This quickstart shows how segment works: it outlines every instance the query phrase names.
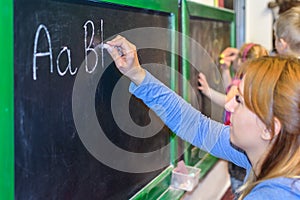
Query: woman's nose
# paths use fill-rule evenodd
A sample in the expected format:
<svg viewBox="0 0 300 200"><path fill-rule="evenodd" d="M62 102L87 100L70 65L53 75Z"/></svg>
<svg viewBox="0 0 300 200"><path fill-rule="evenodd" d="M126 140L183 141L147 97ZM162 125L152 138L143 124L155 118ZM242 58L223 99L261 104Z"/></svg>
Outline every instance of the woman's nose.
<svg viewBox="0 0 300 200"><path fill-rule="evenodd" d="M225 105L225 110L229 112L233 113L236 105L235 96L231 98Z"/></svg>

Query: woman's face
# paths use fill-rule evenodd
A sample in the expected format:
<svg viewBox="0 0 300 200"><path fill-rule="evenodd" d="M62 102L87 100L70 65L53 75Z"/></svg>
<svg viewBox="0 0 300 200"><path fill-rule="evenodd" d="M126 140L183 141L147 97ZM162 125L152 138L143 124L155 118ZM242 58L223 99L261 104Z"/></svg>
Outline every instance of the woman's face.
<svg viewBox="0 0 300 200"><path fill-rule="evenodd" d="M244 77L238 87L237 93L235 97L231 99L228 103L226 103L225 107L227 111L231 112L231 117L230 122L231 120L230 131L230 138L232 143L242 149L246 151L252 151L260 148L265 142L261 137L262 132L263 133L265 125L262 122L255 114L246 107L243 96L244 88Z"/></svg>

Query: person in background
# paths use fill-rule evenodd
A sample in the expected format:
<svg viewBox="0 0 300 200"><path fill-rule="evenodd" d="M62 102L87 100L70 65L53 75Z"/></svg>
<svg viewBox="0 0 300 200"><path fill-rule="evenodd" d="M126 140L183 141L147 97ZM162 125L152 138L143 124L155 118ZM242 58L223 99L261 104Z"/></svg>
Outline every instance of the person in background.
<svg viewBox="0 0 300 200"><path fill-rule="evenodd" d="M268 5L269 8L279 7L278 13L280 14L284 12L293 7L300 6L300 1L298 0L277 0L274 2L269 2Z"/></svg>
<svg viewBox="0 0 300 200"><path fill-rule="evenodd" d="M277 51L278 54L293 56L299 58L300 58L300 6L296 6L298 7L293 7L282 13L279 16L275 22L274 26L275 40L275 47Z"/></svg>
<svg viewBox="0 0 300 200"><path fill-rule="evenodd" d="M222 75L225 82L230 81L229 85L225 83L223 84L226 85L226 95L215 90L210 87L203 73L199 73L198 82L201 84L198 88L203 94L209 98L214 102L222 107L224 107L227 102L234 97L240 81L239 77L233 76L235 77L231 78L230 69L231 65L235 74L241 65L241 64L250 59L258 58L262 56L267 56L268 52L266 48L258 44L252 43L246 43L239 50L235 48L229 47L224 50L221 54L221 58L220 62L222 67ZM245 169L239 167L234 164L229 162L228 165L228 169L230 176L232 193L234 194L234 199L238 199L238 189L243 183L244 178L246 174ZM230 122L230 112L225 111L224 124L229 126Z"/></svg>
<svg viewBox="0 0 300 200"><path fill-rule="evenodd" d="M245 179L245 183L241 189L241 195L238 199L249 200L264 200L268 199L277 200L287 199L300 200L300 89L300 68L298 59L293 58L273 57L262 57L245 62L240 71L242 78L235 95L224 107L231 112L231 124L228 126L210 119L202 114L174 92L141 67L137 54L136 47L122 36L118 36L112 40L107 42L108 50L120 72L129 78L132 82L129 87L130 92L142 101L157 114L172 131L180 137L185 140L217 157L227 160L246 169L247 174ZM243 150L243 152L236 150L235 146ZM120 56L118 48L123 52Z"/></svg>
<svg viewBox="0 0 300 200"><path fill-rule="evenodd" d="M300 6L300 1L298 0L275 0L277 1L272 1L268 3L268 8L271 9L273 17L273 24L275 23L278 18L278 16L284 12L285 12L291 8L294 7ZM277 53L275 42L276 38L275 33L273 28L273 39L272 37L273 46L274 48L272 53Z"/></svg>
<svg viewBox="0 0 300 200"><path fill-rule="evenodd" d="M224 108L225 103L233 97L232 93L233 94L239 82L240 81L238 77L233 76L232 79L230 71L230 66L234 67L233 68L233 73L236 74L241 64L246 61L250 59L256 58L269 55L267 49L262 46L258 44L252 43L246 43L239 50L231 47L227 47L221 54L221 59L220 61L224 86L226 89L226 95L217 91L212 89L209 85L204 74L200 72L198 77L198 81L200 85L198 88L203 94L209 98L214 102ZM228 123L229 117L228 114L225 118L225 124Z"/></svg>

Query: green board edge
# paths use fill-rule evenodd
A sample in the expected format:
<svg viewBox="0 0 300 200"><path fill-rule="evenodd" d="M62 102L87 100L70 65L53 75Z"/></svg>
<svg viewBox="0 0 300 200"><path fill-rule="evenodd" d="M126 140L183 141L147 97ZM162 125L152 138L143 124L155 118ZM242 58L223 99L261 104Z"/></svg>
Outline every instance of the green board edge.
<svg viewBox="0 0 300 200"><path fill-rule="evenodd" d="M171 15L170 22L172 30L171 42L171 46L172 52L179 52L178 51L178 42L179 40L177 32L178 30L178 8L177 6L177 10L172 13ZM177 55L173 53L171 56L171 86L170 86L173 91L179 91L178 84L178 78L177 74L178 70L178 57ZM178 157L178 137L173 133L171 133L170 138L170 164L175 165ZM175 4L174 1L173 4Z"/></svg>
<svg viewBox="0 0 300 200"><path fill-rule="evenodd" d="M0 15L1 19L0 30L0 41L1 45L0 60L1 64L0 83L1 96L0 99L0 126L1 128L0 137L0 189L1 199L10 200L14 199L14 121L14 100L13 96L14 92L13 57L13 0L7 0L5 1L0 1Z"/></svg>
<svg viewBox="0 0 300 200"><path fill-rule="evenodd" d="M152 181L147 185L139 192L129 199L132 200L154 200L152 199L168 200L172 199L173 200L180 200L185 193L185 191L176 189L169 186L171 182L172 170L175 168L171 165ZM194 167L201 169L199 178L200 180L204 178L208 173L213 166L217 163L218 160L219 159L209 154L205 154L207 155L201 160L197 163L196 163Z"/></svg>
<svg viewBox="0 0 300 200"><path fill-rule="evenodd" d="M183 0L180 7L181 9L181 23L182 39L181 37L182 45L182 57L183 55L182 64L182 68L181 68L183 79L181 92L182 90L182 96L185 100L189 102L190 101L188 89L190 76L189 63L185 58L189 58L189 41L188 39L190 34L189 29L190 29L189 24L189 15L187 5L187 1ZM184 142L184 148L185 150L184 155L184 159L185 163L189 165L190 163L190 159L192 144L191 146L189 142Z"/></svg>
<svg viewBox="0 0 300 200"><path fill-rule="evenodd" d="M140 8L153 10L165 12L169 13L173 12L177 12L178 6L177 1L171 0L129 0L97 0L100 2L110 3L127 6L131 6L136 8Z"/></svg>
<svg viewBox="0 0 300 200"><path fill-rule="evenodd" d="M116 5L120 5L130 7L146 9L163 12L170 13L170 25L172 30L177 31L178 29L178 11L177 0L167 0L163 1L157 0L140 0L136 1L132 0L98 0L99 3L106 3ZM171 164L160 175L153 179L149 184L154 187L160 189L150 190L146 190L149 186L139 192L134 199L139 199L139 194L146 194L152 198L148 198L153 200L152 196L159 195L166 190L169 185L170 180L165 181L166 173L170 179L171 169L173 168ZM11 177L5 177L6 179L0 179L3 180L9 179L11 181L6 181L0 182L8 186L3 188L3 190L9 191L5 199L14 199L13 195L14 193L14 156L13 152L14 148L13 143L13 137L14 133L13 128L13 111L11 111L11 119L12 129L8 135L11 136L11 142L10 146L12 151L10 155L5 151L2 153L6 155L3 159L8 161L11 160L10 167L12 168ZM176 71L178 70L178 62L177 55L172 55L171 60L171 89L178 90ZM170 163L175 163L177 156L177 137L175 134L171 134L170 148L171 154ZM171 43L173 49L178 49L178 41L175 37L175 31ZM11 81L13 82L13 53L11 55L11 65L6 65L11 67L8 73L12 76ZM13 83L11 87L11 94L8 99L8 103L13 104ZM9 17L13 18L13 1L10 2L11 9ZM12 19L10 36L13 38L13 22ZM7 46L13 51L13 41ZM8 146L8 138L3 138L3 142ZM0 18L4 20L2 21L7 21L7 18ZM160 186L165 184L166 188ZM4 194L1 190L0 190L0 194ZM3 83L7 83L6 79ZM2 186L0 184L0 189L2 189ZM4 116L1 112L1 116L5 117ZM2 35L2 29L1 32Z"/></svg>
<svg viewBox="0 0 300 200"><path fill-rule="evenodd" d="M236 47L236 15L234 11L229 9L212 7L207 5L205 5L193 2L187 2L186 5L188 14L184 16L186 17L190 17L189 16L209 19L229 22L231 27L231 32L230 43L232 47Z"/></svg>
<svg viewBox="0 0 300 200"><path fill-rule="evenodd" d="M189 2L188 0L187 4L188 10L190 16L199 17L215 20L226 21L230 22L235 21L235 12L232 10L227 9L223 8L219 8L201 4L194 2Z"/></svg>
<svg viewBox="0 0 300 200"><path fill-rule="evenodd" d="M132 197L131 196L130 200L147 200L158 199L159 196L166 191L167 191L171 181L171 176L172 170L175 168L171 165L168 167L160 174L143 188L137 193Z"/></svg>
<svg viewBox="0 0 300 200"><path fill-rule="evenodd" d="M1 162L0 167L0 194L5 199L14 199L14 144L13 140L14 136L14 125L13 118L14 114L13 107L14 100L13 99L13 31L13 1L1 1L0 6L2 19L5 23L0 23L1 45L2 43L0 59L5 67L2 71L0 79L0 86L4 95L0 100L0 114L1 118L0 123L3 131L0 135L0 144L1 148L0 153ZM172 18L173 29L177 30L178 21L177 12L177 3L176 8L170 7L170 1L159 2L159 0L139 1L140 2L124 0L117 0L115 1L100 1L105 2L112 3L141 8L157 10L165 12L176 12ZM175 71L172 75L172 81L171 85L172 89L177 90L178 86L175 80ZM151 185L155 184L159 179L166 180L161 178L166 176L164 175L160 175L151 182ZM170 170L171 166L170 166L161 174L167 173L171 174ZM175 57L171 59L177 67L177 62ZM145 2L149 3L154 2L154 4L152 5L145 6ZM175 145L171 151L176 151ZM177 43L173 43L175 49L176 47ZM206 163L204 158L201 163ZM171 195L167 191L166 195ZM206 171L209 171L210 168L208 167ZM202 168L202 174L204 172ZM168 177L170 181L170 175Z"/></svg>

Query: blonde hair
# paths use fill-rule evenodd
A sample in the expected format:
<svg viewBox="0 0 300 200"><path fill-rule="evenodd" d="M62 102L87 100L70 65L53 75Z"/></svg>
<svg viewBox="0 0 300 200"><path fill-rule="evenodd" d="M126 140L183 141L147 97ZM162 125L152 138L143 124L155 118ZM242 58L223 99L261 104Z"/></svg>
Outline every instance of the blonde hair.
<svg viewBox="0 0 300 200"><path fill-rule="evenodd" d="M246 43L240 48L239 53L239 58L241 58L243 62L250 59L258 58L262 56L266 56L269 55L269 54L266 48L265 48L261 45L253 43Z"/></svg>
<svg viewBox="0 0 300 200"><path fill-rule="evenodd" d="M261 57L257 59L249 61L243 64L240 74L245 74L244 94L245 104L251 111L255 113L271 132L274 140L271 148L262 164L260 173L256 175L252 171L245 185L241 188L242 192L240 199L242 199L251 192L254 187L265 180L277 177L284 177L300 179L300 62L295 58L277 57ZM282 126L279 134L275 138L274 133L274 121L275 117L279 120Z"/></svg>
<svg viewBox="0 0 300 200"><path fill-rule="evenodd" d="M277 38L281 38L285 40L289 46L291 53L298 54L300 54L300 36L299 38L300 32L300 6L296 6L298 7L293 7L282 13L279 16L275 23L274 30Z"/></svg>

